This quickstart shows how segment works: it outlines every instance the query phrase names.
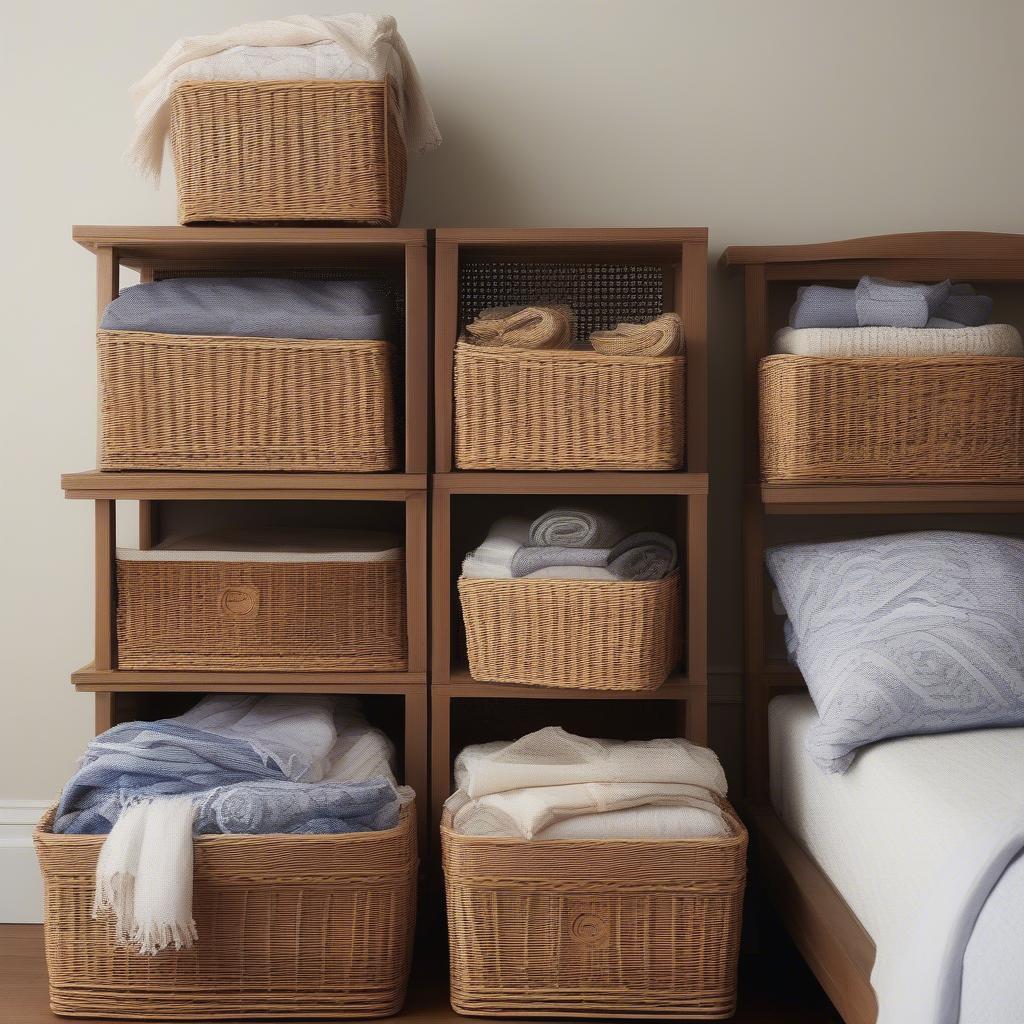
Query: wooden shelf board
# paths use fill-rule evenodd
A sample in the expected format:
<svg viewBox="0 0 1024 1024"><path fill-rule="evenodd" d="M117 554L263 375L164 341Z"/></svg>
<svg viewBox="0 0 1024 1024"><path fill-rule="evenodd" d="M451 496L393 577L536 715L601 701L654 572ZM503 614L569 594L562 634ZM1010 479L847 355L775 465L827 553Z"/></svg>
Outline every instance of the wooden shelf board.
<svg viewBox="0 0 1024 1024"><path fill-rule="evenodd" d="M984 483L951 483L929 482L784 484L760 484L760 495L767 514L833 514L879 512L905 513L922 512L1016 512L1024 510L1024 482L1007 481Z"/></svg>
<svg viewBox="0 0 1024 1024"><path fill-rule="evenodd" d="M448 681L431 681L431 693L449 697L541 699L626 700L705 700L707 689L706 684L691 682L680 674L673 674L655 691L622 691L530 686L505 683L480 682L471 677L467 668L459 668L452 671Z"/></svg>
<svg viewBox="0 0 1024 1024"><path fill-rule="evenodd" d="M427 474L388 473L379 474L138 471L90 471L62 474L61 485L67 498L144 500L263 499L299 500L332 499L402 501L409 492L424 492L427 486Z"/></svg>
<svg viewBox="0 0 1024 1024"><path fill-rule="evenodd" d="M426 672L343 673L321 672L242 672L97 670L90 664L72 673L71 680L79 692L156 692L283 693L402 693L412 690L423 690L426 686Z"/></svg>
<svg viewBox="0 0 1024 1024"><path fill-rule="evenodd" d="M631 494L708 495L708 473L667 472L481 472L459 471L434 475L434 489L456 494Z"/></svg>

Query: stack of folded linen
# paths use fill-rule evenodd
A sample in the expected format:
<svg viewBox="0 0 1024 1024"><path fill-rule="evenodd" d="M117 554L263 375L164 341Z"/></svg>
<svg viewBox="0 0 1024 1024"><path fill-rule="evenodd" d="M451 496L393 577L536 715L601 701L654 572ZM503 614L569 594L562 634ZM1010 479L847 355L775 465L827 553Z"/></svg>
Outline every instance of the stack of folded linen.
<svg viewBox="0 0 1024 1024"><path fill-rule="evenodd" d="M197 937L192 913L193 835L215 833L264 834L332 834L384 830L396 826L401 805L414 798L411 790L397 785L393 771L393 747L385 735L366 723L355 699L311 696L209 696L177 719L119 724L91 741L80 766L63 791L52 831L67 834L108 834L97 862L94 914L112 911L119 943L153 954L169 946L188 949Z"/></svg>
<svg viewBox="0 0 1024 1024"><path fill-rule="evenodd" d="M460 753L455 764L456 791L446 802L454 830L460 834L542 840L561 839L696 839L727 835L730 831L719 802L726 796L727 784L721 765L713 751L674 737L644 741L617 741L579 737L557 727L547 727L513 742L496 742L469 746Z"/></svg>
<svg viewBox="0 0 1024 1024"><path fill-rule="evenodd" d="M772 353L832 358L900 356L905 357L951 356L959 355L1024 356L1024 344L1015 326L989 323L993 307L992 298L976 293L971 285L947 280L927 285L863 277L854 289L817 285L800 288L790 314L790 325L774 335L771 348Z"/></svg>
<svg viewBox="0 0 1024 1024"><path fill-rule="evenodd" d="M465 557L461 574L468 578L499 579L518 578L610 581L649 581L662 579L676 567L678 559L677 543L667 535L651 531L634 531L607 513L587 508L561 507L550 510L532 521L517 517L504 517L493 524L484 542Z"/></svg>
<svg viewBox="0 0 1024 1024"><path fill-rule="evenodd" d="M383 81L388 77L395 83L399 108L398 122L408 149L421 152L440 146L441 138L417 71L393 17L367 14L349 14L330 17L300 15L241 25L218 34L183 39L174 44L155 67L131 89L137 129L126 156L142 174L155 179L159 177L170 120L170 99L176 85L194 81L228 82L247 81L297 82L302 81Z"/></svg>
<svg viewBox="0 0 1024 1024"><path fill-rule="evenodd" d="M526 349L571 349L575 347L573 338L574 320L572 310L563 305L535 305L529 306L496 307L484 310L468 324L461 339L463 343L484 346ZM675 313L667 313L647 323L620 323L612 330L593 332L589 339L590 348L601 354L617 356L674 356L680 353L682 346L681 318Z"/></svg>
<svg viewBox="0 0 1024 1024"><path fill-rule="evenodd" d="M183 277L136 285L125 289L105 310L99 328L106 330L214 337L249 337L282 339L383 341L392 339L392 300L379 280L315 280L260 278L191 278Z"/></svg>

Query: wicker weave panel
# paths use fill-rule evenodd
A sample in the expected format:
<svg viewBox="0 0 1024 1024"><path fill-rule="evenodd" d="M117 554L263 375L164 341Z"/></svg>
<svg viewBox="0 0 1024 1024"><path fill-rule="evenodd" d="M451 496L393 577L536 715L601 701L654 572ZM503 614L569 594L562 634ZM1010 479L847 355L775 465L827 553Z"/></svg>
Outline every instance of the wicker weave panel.
<svg viewBox="0 0 1024 1024"><path fill-rule="evenodd" d="M492 348L460 343L456 350L454 388L454 439L456 467L463 469L538 470L674 470L684 461L685 407L685 357L606 356L594 352Z"/></svg>
<svg viewBox="0 0 1024 1024"><path fill-rule="evenodd" d="M181 669L296 671L403 671L407 668L404 566L401 561L362 563L353 562L291 563L139 561L117 559L117 621L119 666L128 669Z"/></svg>
<svg viewBox="0 0 1024 1024"><path fill-rule="evenodd" d="M102 330L97 335L101 470L142 469L384 472L396 467L395 430L390 345L382 341L299 341L166 335Z"/></svg>
<svg viewBox="0 0 1024 1024"><path fill-rule="evenodd" d="M523 262L500 260L464 260L460 266L459 289L459 323L462 328L485 308L538 304L568 305L574 313L576 339L585 341L593 331L613 328L620 322L647 322L666 312L665 270L661 265L570 262Z"/></svg>
<svg viewBox="0 0 1024 1024"><path fill-rule="evenodd" d="M875 358L833 359L779 355L761 360L760 377L761 467L765 481L925 479L956 481L980 481L1024 478L1024 359L993 357Z"/></svg>
<svg viewBox="0 0 1024 1024"><path fill-rule="evenodd" d="M458 587L466 633L470 673L475 680L600 690L656 690L676 665L681 652L678 629L680 594L679 574L675 571L663 580L648 582L611 582L513 579L507 580L459 578Z"/></svg>
<svg viewBox="0 0 1024 1024"><path fill-rule="evenodd" d="M194 910L200 939L192 950L141 956L115 946L111 919L91 919L96 858L105 837L53 835L51 810L33 836L44 881L46 914L45 940L52 1009L61 1015L204 1021L223 1018L372 1017L394 1014L402 1006L409 970L416 909L417 856L414 812L406 807L395 830L332 836L207 836L195 842Z"/></svg>
<svg viewBox="0 0 1024 1024"><path fill-rule="evenodd" d="M725 810L734 834L719 839L695 840L524 841L459 835L451 830L448 813L442 823L442 850L448 910L452 1006L460 1013L478 1016L524 1016L537 1015L724 1018L734 1013L747 839L743 826L726 804Z"/></svg>
<svg viewBox="0 0 1024 1024"><path fill-rule="evenodd" d="M179 222L329 221L394 226L401 217L406 179L406 150L398 124L393 82L304 81L300 82L186 82L175 88L171 102L171 140L177 176Z"/></svg>

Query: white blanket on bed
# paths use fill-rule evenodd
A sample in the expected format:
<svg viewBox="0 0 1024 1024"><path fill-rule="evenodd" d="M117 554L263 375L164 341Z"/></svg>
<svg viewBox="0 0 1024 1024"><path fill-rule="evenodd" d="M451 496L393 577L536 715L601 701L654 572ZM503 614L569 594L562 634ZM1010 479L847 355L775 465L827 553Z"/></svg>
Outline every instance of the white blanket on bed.
<svg viewBox="0 0 1024 1024"><path fill-rule="evenodd" d="M981 729L968 732L894 739L865 749L846 775L823 774L805 753L804 740L817 715L806 693L775 698L769 712L771 800L781 820L827 875L873 939L878 953L872 979L880 1003L879 1024L1021 1024L1024 1012L1024 857L1011 855L1024 827L1024 728Z"/></svg>
<svg viewBox="0 0 1024 1024"><path fill-rule="evenodd" d="M771 345L771 353L828 358L871 357L929 357L963 355L1012 357L1024 355L1024 343L1017 328L1008 324L988 324L976 327L930 328L859 327L839 328L783 328L774 335Z"/></svg>

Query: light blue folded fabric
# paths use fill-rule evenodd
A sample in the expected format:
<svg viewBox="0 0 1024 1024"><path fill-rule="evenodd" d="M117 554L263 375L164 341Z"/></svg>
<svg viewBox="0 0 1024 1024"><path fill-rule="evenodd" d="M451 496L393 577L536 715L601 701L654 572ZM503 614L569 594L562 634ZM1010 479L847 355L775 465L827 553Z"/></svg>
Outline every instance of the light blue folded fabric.
<svg viewBox="0 0 1024 1024"><path fill-rule="evenodd" d="M319 340L392 340L392 302L381 282L362 280L309 280L266 278L174 278L127 288L106 308L100 324L101 329L184 335L252 337Z"/></svg>
<svg viewBox="0 0 1024 1024"><path fill-rule="evenodd" d="M790 326L797 328L831 328L859 326L856 307L856 295L853 289L816 285L812 285L798 289L797 298L790 312Z"/></svg>
<svg viewBox="0 0 1024 1024"><path fill-rule="evenodd" d="M886 326L900 328L921 328L926 326L931 316L936 315L950 294L951 282L947 280L931 285L898 282L872 277L862 277L855 290L855 303L859 326Z"/></svg>
<svg viewBox="0 0 1024 1024"><path fill-rule="evenodd" d="M993 300L989 296L977 294L971 284L959 283L953 285L947 298L937 309L935 316L951 322L956 326L980 326L989 323L993 310Z"/></svg>

